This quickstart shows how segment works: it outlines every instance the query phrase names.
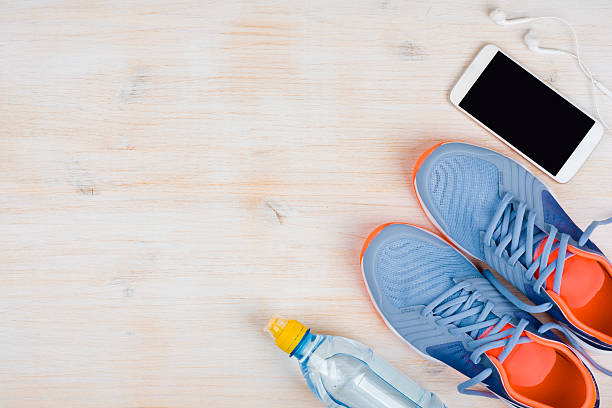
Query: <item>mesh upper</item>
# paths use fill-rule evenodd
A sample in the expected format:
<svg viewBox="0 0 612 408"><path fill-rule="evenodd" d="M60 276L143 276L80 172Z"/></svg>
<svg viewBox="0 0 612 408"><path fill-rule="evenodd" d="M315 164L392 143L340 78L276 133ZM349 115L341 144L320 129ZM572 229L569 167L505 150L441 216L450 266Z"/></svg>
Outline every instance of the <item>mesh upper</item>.
<svg viewBox="0 0 612 408"><path fill-rule="evenodd" d="M487 161L465 154L457 154L440 160L433 166L429 183L431 197L440 215L446 224L450 236L473 255L483 257L480 241L480 231L486 230L500 200L499 193L499 173L497 167Z"/></svg>
<svg viewBox="0 0 612 408"><path fill-rule="evenodd" d="M453 277L480 276L473 265L453 248L449 246L442 247L434 246L430 243L419 241L412 238L400 238L386 245L378 252L376 260L376 267L385 297L397 308L427 304L455 284Z"/></svg>

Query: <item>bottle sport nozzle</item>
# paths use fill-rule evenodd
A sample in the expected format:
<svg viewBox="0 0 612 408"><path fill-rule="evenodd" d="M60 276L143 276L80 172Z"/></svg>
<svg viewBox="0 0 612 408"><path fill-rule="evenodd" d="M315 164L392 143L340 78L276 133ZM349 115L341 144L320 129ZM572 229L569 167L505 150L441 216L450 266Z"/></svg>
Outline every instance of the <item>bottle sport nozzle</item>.
<svg viewBox="0 0 612 408"><path fill-rule="evenodd" d="M274 316L269 321L265 329L275 340L276 345L287 354L291 354L299 344L300 342L308 332L308 328L296 320L289 320L278 316Z"/></svg>

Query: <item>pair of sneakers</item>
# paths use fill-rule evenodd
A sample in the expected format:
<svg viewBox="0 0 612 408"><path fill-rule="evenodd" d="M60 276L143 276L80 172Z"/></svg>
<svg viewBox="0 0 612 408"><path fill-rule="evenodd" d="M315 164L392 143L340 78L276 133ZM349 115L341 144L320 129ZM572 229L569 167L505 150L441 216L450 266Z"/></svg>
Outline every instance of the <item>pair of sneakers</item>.
<svg viewBox="0 0 612 408"><path fill-rule="evenodd" d="M413 179L415 193L426 215L442 234L446 240L426 230L405 223L391 223L380 226L367 237L361 256L362 273L371 299L387 326L426 358L439 360L471 378L458 386L460 393L499 397L511 406L541 408L593 408L599 406L599 395L596 383L583 358L606 373L611 373L595 363L584 350L612 352L612 317L608 313L612 308L612 265L588 237L599 224L611 223L612 219L593 222L583 233L563 210L549 189L519 163L493 151L464 143L442 143L427 150L416 163ZM490 271L480 272L460 251L488 264L534 304L527 304L502 285ZM543 325L530 314L548 312L554 321ZM564 334L566 344L551 329ZM486 390L473 390L480 383Z"/></svg>

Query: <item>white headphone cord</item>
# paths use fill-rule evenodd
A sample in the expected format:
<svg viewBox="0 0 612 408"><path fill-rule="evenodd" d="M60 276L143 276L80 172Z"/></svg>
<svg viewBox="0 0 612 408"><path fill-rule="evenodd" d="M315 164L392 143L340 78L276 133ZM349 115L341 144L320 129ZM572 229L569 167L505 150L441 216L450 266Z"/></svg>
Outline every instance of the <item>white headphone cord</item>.
<svg viewBox="0 0 612 408"><path fill-rule="evenodd" d="M595 79L591 71L582 61L580 57L579 45L576 32L572 25L567 21L559 17L551 16L544 16L542 17L536 17L531 20L533 21L550 19L559 21L566 25L570 30L575 44L576 54L560 49L554 49L564 54L570 56L576 60L582 72L590 79L592 87L598 89L603 93L612 99L612 94L605 86ZM593 99L597 115L601 123L608 131L612 131L612 129L606 122L601 115L597 98L596 90L593 88Z"/></svg>

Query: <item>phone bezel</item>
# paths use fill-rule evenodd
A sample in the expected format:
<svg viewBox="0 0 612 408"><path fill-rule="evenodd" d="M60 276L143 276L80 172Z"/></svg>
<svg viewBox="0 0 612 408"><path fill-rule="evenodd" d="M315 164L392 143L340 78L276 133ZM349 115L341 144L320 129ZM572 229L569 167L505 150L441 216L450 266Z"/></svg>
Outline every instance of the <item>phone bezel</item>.
<svg viewBox="0 0 612 408"><path fill-rule="evenodd" d="M461 76L449 94L451 103L473 120L522 156L531 163L557 182L562 183L568 182L577 172L592 152L601 139L603 132L603 127L601 123L570 100L521 64L498 47L492 44L484 46ZM543 168L532 158L528 156L502 137L486 126L476 118L459 106L460 102L474 84L481 74L491 61L497 52L501 52L563 98L569 102L579 110L589 117L594 120L594 124L559 171L557 175L552 174Z"/></svg>

